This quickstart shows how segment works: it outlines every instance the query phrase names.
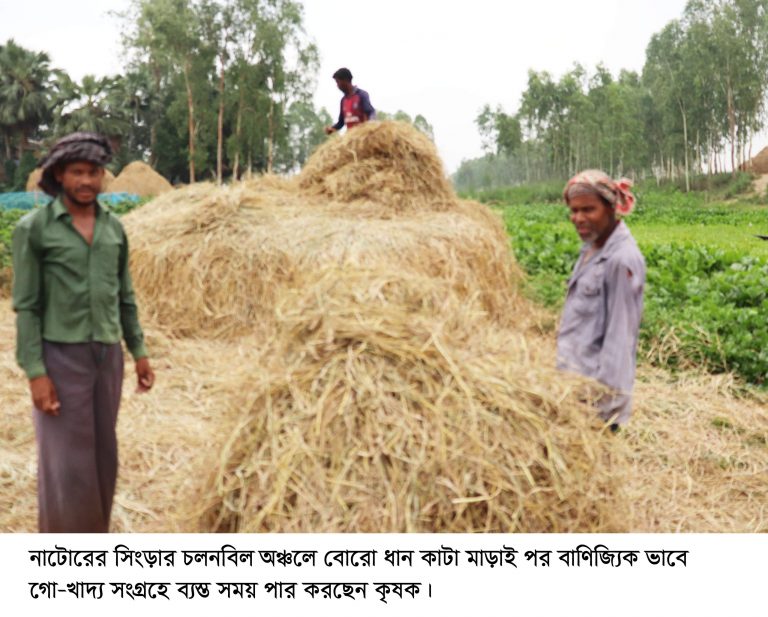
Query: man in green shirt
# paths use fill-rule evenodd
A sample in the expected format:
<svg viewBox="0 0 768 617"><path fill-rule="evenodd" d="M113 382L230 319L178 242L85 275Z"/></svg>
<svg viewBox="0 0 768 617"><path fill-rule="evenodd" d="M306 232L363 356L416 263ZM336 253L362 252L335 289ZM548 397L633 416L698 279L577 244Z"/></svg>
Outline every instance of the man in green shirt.
<svg viewBox="0 0 768 617"><path fill-rule="evenodd" d="M97 201L106 164L112 158L109 141L94 133L71 134L57 142L43 161L40 187L55 198L51 203L24 216L15 228L12 241L14 277L13 306L17 314L17 360L30 381L38 450L38 484L39 528L41 532L107 532L117 476L117 445L115 429L122 388L123 360L121 338L135 360L139 392L151 389L155 377L147 357L128 266L128 241L120 221Z"/></svg>

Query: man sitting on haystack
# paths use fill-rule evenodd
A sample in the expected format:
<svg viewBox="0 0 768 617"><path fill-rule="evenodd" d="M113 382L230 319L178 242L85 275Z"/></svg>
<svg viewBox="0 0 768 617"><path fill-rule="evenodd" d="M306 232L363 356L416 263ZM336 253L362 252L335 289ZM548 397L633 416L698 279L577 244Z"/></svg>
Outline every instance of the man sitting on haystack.
<svg viewBox="0 0 768 617"><path fill-rule="evenodd" d="M23 217L13 233L13 307L17 314L17 360L29 379L34 408L34 420L38 450L38 484L39 528L41 532L108 532L117 474L117 443L115 430L123 379L122 337L135 360L139 392L151 389L155 378L147 358L128 266L128 242L120 221L97 202L105 167L112 155L108 140L96 134L80 132L69 135L56 143L42 163L41 188L54 198L51 203Z"/></svg>

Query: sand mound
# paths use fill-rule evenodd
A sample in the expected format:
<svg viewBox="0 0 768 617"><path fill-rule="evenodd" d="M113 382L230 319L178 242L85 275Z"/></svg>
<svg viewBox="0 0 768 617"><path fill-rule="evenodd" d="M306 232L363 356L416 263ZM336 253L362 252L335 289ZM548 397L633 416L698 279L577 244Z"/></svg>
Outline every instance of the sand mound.
<svg viewBox="0 0 768 617"><path fill-rule="evenodd" d="M455 197L433 143L423 134L406 123L396 122L369 122L344 135L331 138L314 153L300 174L299 181L301 189L341 202L375 202L382 212L421 210L427 207L433 210L449 209L455 202Z"/></svg>
<svg viewBox="0 0 768 617"><path fill-rule="evenodd" d="M119 174L110 187L110 192L125 192L145 197L153 197L170 191L173 187L167 180L148 165L141 161L134 161L126 166Z"/></svg>
<svg viewBox="0 0 768 617"><path fill-rule="evenodd" d="M31 192L42 190L38 187L38 183L42 175L42 171L40 168L36 168L29 174L26 186L26 191ZM112 183L115 179L115 177L107 168L103 179L101 192L109 192Z"/></svg>

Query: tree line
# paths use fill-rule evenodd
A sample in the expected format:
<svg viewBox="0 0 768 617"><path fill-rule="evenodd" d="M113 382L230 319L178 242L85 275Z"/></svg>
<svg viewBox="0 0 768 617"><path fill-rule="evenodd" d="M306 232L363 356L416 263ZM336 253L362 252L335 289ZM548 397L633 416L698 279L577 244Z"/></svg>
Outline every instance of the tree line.
<svg viewBox="0 0 768 617"><path fill-rule="evenodd" d="M599 64L591 73L579 64L557 79L545 71L529 71L527 85L516 112L508 113L500 106L485 105L476 119L486 156L463 163L453 178L459 187L464 189L563 179L584 168L599 167L614 175L683 179L688 190L692 174L735 172L751 158L753 136L765 127L768 80L768 0L690 0L681 16L653 35L647 47L645 63L641 73L623 70L616 76Z"/></svg>
<svg viewBox="0 0 768 617"><path fill-rule="evenodd" d="M145 160L173 182L192 182L203 179L239 178L247 173L294 171L304 163L316 146L326 139L323 128L334 121L325 108L316 109L312 101L320 62L318 49L304 28L302 3L292 0L132 0L127 11L116 15L122 26L122 49L126 67L121 75L102 77L87 75L78 83L52 65L47 53L25 49L11 40L0 46L0 129L3 141L0 156L5 172L5 187L21 188L37 157L29 141L46 145L61 135L78 130L96 131L109 137L116 151L116 169L133 160ZM410 121L431 136L432 128L420 114L413 119L400 110L390 117Z"/></svg>

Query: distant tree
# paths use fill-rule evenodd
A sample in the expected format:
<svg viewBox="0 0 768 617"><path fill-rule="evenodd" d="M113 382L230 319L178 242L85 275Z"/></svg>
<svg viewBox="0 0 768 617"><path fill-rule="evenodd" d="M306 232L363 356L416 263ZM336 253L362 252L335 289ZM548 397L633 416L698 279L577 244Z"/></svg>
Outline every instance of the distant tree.
<svg viewBox="0 0 768 617"><path fill-rule="evenodd" d="M376 114L376 118L381 121L392 120L405 122L411 124L434 141L434 130L432 126L423 115L419 114L412 118L409 114L402 110L399 110L392 114L385 111L377 110Z"/></svg>
<svg viewBox="0 0 768 617"><path fill-rule="evenodd" d="M12 140L16 140L18 151L17 156L20 160L27 147L28 139L41 125L50 121L53 102L53 75L48 55L43 52L30 51L18 45L12 39L0 47L0 124L5 140L5 157L10 160Z"/></svg>
<svg viewBox="0 0 768 617"><path fill-rule="evenodd" d="M118 91L122 90L120 86L121 78L102 77L98 78L92 75L86 75L79 84L65 76L59 80L59 101L57 105L54 123L54 132L60 136L76 131L87 131L100 133L119 143L129 131L130 124L125 101L115 96Z"/></svg>

